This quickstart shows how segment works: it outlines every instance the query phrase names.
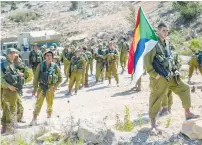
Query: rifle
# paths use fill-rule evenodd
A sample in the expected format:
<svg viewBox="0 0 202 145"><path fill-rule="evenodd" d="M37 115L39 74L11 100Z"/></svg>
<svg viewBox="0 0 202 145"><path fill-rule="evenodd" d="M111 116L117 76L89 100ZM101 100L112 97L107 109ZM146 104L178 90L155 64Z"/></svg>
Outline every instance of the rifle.
<svg viewBox="0 0 202 145"><path fill-rule="evenodd" d="M159 75L163 77L168 81L170 80L169 72L163 67L159 60L158 60L155 56L152 64L155 70Z"/></svg>

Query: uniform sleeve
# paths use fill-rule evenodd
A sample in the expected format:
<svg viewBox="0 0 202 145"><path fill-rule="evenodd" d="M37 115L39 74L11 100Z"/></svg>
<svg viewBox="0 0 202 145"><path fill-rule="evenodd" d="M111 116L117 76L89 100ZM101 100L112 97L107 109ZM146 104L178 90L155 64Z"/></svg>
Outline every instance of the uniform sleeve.
<svg viewBox="0 0 202 145"><path fill-rule="evenodd" d="M1 88L8 88L8 86L11 86L5 81L4 77L4 74L2 70L1 71Z"/></svg>
<svg viewBox="0 0 202 145"><path fill-rule="evenodd" d="M42 64L38 64L37 68L36 69L35 74L33 74L34 76L33 86L34 88L34 92L35 94L38 88L39 80L40 71L41 65Z"/></svg>
<svg viewBox="0 0 202 145"><path fill-rule="evenodd" d="M153 48L153 49L144 56L144 67L147 72L148 72L151 77L156 78L157 74L158 75L154 68L153 67L152 63L153 63L154 58L156 54L156 47Z"/></svg>
<svg viewBox="0 0 202 145"><path fill-rule="evenodd" d="M29 63L32 64L32 58L31 60L32 54L32 50L29 55Z"/></svg>
<svg viewBox="0 0 202 145"><path fill-rule="evenodd" d="M62 75L60 69L58 65L56 65L56 73L58 77L58 80L56 84L55 85L56 89L62 81Z"/></svg>

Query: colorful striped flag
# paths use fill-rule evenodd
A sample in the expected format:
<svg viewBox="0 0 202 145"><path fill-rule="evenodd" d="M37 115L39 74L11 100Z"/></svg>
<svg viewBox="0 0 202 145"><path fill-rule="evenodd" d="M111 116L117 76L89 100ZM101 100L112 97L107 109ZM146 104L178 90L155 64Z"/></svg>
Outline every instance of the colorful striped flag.
<svg viewBox="0 0 202 145"><path fill-rule="evenodd" d="M148 21L143 12L142 8L140 7L138 11L137 19L136 20L136 24L134 32L134 34L131 45L128 60L128 73L131 74L135 73L134 74L133 76L135 81L136 81L140 78L144 71L143 66L143 59L145 54L152 50L157 43L157 38L154 31Z"/></svg>

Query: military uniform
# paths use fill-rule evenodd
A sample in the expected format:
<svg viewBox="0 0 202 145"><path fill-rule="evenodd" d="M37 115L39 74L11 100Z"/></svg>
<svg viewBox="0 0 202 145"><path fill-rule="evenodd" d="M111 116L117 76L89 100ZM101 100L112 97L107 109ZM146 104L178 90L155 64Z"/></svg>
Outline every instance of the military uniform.
<svg viewBox="0 0 202 145"><path fill-rule="evenodd" d="M35 71L39 63L41 63L43 60L43 56L41 51L39 50L38 49L36 53L35 50L32 50L30 53L29 58L29 62L32 68L33 72L34 75L35 73Z"/></svg>
<svg viewBox="0 0 202 145"><path fill-rule="evenodd" d="M122 69L122 74L124 72L126 65L128 56L129 46L127 43L128 42L123 41L125 42L121 42L119 46L120 50L119 49L120 53L120 62Z"/></svg>
<svg viewBox="0 0 202 145"><path fill-rule="evenodd" d="M96 64L96 81L97 83L100 77L101 77L102 82L104 80L104 76L105 66L106 61L105 57L104 52L102 49L102 45L97 46L99 47L97 52L95 56Z"/></svg>
<svg viewBox="0 0 202 145"><path fill-rule="evenodd" d="M68 82L68 71L71 60L70 58L69 60L70 50L68 49L64 49L62 53L62 57L64 65L64 73L67 79Z"/></svg>
<svg viewBox="0 0 202 145"><path fill-rule="evenodd" d="M53 52L54 58L53 56L53 61L60 67L61 66L60 63L61 60L59 52L57 49L57 45L55 44L54 43L50 50Z"/></svg>
<svg viewBox="0 0 202 145"><path fill-rule="evenodd" d="M82 72L81 80L80 84L81 82L82 88L85 84L86 76L87 64L88 66L88 68L89 70L89 66L88 63L89 65L89 62L87 54L84 52L82 52L81 57L83 58L84 62L83 66L84 64L84 68Z"/></svg>
<svg viewBox="0 0 202 145"><path fill-rule="evenodd" d="M149 115L152 120L156 120L155 119L159 110L161 106L163 96L168 93L168 90L170 90L179 96L182 102L182 104L183 108L188 109L191 107L190 90L189 86L182 81L179 76L176 81L175 73L177 72L178 64L173 58L172 53L170 50L170 46L168 41L162 43L159 39L158 42L156 46L149 52L145 55L144 60L144 66L147 72L149 73L150 77L150 88L151 90L149 102ZM156 77L159 75L154 68L153 62L154 64L154 59L160 60L159 61L165 70L170 73L169 81L165 80L169 78L160 77L157 81Z"/></svg>
<svg viewBox="0 0 202 145"><path fill-rule="evenodd" d="M119 80L117 69L117 64L119 55L117 50L114 48L110 50L109 48L106 52L107 71L108 75L109 84L111 84L111 75L112 75L114 76L118 86Z"/></svg>
<svg viewBox="0 0 202 145"><path fill-rule="evenodd" d="M14 125L17 118L17 100L19 97L19 92L20 87L19 86L21 83L22 79L19 75L19 71L15 68L15 66L13 62L10 58L7 57L7 59L5 61L1 62L1 102L3 111L3 115L1 119L2 128L2 132L3 134L6 130L7 129L12 129L16 126ZM11 48L7 50L7 54L9 54L11 52L16 52L18 51L13 48ZM17 88L18 90L14 91L11 91L9 87L12 86L13 86Z"/></svg>
<svg viewBox="0 0 202 145"><path fill-rule="evenodd" d="M91 47L90 51L92 55L92 59L90 59L90 72L92 76L93 73L93 65L95 57L94 52L94 51Z"/></svg>
<svg viewBox="0 0 202 145"><path fill-rule="evenodd" d="M189 81L188 81L190 84L191 78L193 74L194 69L198 69L202 76L202 51L199 51L199 53L195 53L194 55L191 59L189 63L189 76L188 74L189 78Z"/></svg>
<svg viewBox="0 0 202 145"><path fill-rule="evenodd" d="M56 89L62 81L62 79L61 72L59 67L56 63L52 62L51 63L48 67L46 64L46 61L44 61L38 65L36 71L34 79L34 84L33 82L34 89L33 93L35 94L37 91L37 99L33 113L34 117L37 117L39 114L44 101L44 98L46 98L47 106L47 116L50 117L52 113L52 108L54 96L54 89Z"/></svg>
<svg viewBox="0 0 202 145"><path fill-rule="evenodd" d="M26 67L24 63L22 61L17 55L14 61L14 62L16 69L17 69L22 73L24 74L23 79L22 77L23 80L21 85L24 85L25 80L29 77L28 67ZM22 89L20 93L19 92L19 97L17 99L17 121L20 122L25 122L23 121L22 120L24 109L22 103L22 98L23 94L22 93Z"/></svg>
<svg viewBox="0 0 202 145"><path fill-rule="evenodd" d="M81 57L73 56L71 60L69 71L70 82L69 83L69 94L71 94L72 89L75 82L75 92L76 94L79 88L82 77L83 71L84 73L85 63L86 63L83 57L79 56Z"/></svg>

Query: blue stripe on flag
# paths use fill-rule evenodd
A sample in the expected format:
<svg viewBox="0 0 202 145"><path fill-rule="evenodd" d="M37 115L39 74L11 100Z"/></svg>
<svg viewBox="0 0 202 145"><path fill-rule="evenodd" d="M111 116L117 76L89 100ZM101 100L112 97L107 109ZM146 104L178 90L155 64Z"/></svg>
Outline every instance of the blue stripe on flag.
<svg viewBox="0 0 202 145"><path fill-rule="evenodd" d="M136 66L139 59L142 55L145 49L145 43L149 41L149 39L143 38L144 39L140 39L138 43L137 48L135 52L134 59L134 73L136 70Z"/></svg>

